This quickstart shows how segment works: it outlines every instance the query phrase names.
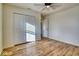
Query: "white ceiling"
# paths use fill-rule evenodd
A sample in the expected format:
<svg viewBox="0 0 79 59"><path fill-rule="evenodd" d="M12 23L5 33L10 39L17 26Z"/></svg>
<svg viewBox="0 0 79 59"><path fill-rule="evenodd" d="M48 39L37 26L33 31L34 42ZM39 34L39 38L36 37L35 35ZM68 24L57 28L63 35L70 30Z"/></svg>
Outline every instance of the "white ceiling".
<svg viewBox="0 0 79 59"><path fill-rule="evenodd" d="M67 9L79 5L78 3L56 3L56 5L60 5L57 7L55 9L49 8L48 9L44 9L45 8L44 3L9 3L10 5L14 5L19 7L22 7L22 8L29 8L35 11L39 12L44 14L49 14L54 12L60 11L60 10ZM44 10L43 9L44 9Z"/></svg>

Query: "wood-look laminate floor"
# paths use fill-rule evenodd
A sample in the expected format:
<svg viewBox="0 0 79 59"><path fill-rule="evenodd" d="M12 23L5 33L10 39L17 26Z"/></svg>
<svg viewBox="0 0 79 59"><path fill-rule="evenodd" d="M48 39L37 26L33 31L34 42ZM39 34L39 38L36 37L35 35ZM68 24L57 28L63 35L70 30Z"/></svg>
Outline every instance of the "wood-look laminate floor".
<svg viewBox="0 0 79 59"><path fill-rule="evenodd" d="M7 55L7 56L11 55L16 56L79 56L79 47L78 47L64 43L57 41L44 38L42 40L34 42L29 43L16 46L6 49L3 51L2 55Z"/></svg>

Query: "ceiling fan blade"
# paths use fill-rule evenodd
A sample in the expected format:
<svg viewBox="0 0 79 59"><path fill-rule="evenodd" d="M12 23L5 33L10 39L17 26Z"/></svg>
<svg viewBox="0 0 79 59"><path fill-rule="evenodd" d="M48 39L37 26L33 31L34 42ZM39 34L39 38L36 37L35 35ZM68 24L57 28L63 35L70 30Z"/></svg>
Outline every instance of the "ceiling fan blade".
<svg viewBox="0 0 79 59"><path fill-rule="evenodd" d="M48 8L45 6L44 5L44 9L43 7L41 11L45 10L46 9Z"/></svg>
<svg viewBox="0 0 79 59"><path fill-rule="evenodd" d="M56 8L62 6L58 3L53 3L50 7Z"/></svg>
<svg viewBox="0 0 79 59"><path fill-rule="evenodd" d="M56 7L52 6L49 7L52 9L56 9Z"/></svg>
<svg viewBox="0 0 79 59"><path fill-rule="evenodd" d="M54 10L55 9L60 7L61 5L58 3L52 3L54 4L50 5L50 8Z"/></svg>
<svg viewBox="0 0 79 59"><path fill-rule="evenodd" d="M36 3L33 5L38 6L44 6L44 3Z"/></svg>

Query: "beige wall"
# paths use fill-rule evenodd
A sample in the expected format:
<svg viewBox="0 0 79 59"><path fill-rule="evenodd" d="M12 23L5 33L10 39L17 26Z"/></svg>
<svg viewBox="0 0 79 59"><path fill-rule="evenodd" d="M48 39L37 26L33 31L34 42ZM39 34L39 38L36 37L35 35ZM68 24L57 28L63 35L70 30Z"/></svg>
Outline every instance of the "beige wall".
<svg viewBox="0 0 79 59"><path fill-rule="evenodd" d="M36 18L37 28L39 29L36 30L37 34L36 32L37 38L38 39L40 39L40 34L41 32L40 27L41 29L40 24L40 14L36 12L29 9L23 9L15 6L4 4L3 7L4 11L3 9L4 13L4 18L3 16L4 20L4 26L3 27L4 31L3 29L4 35L3 33L4 37L4 48L6 48L14 45L14 39L13 35L15 34L13 34L14 32L13 28L14 29L13 27L14 25L13 26L14 22L13 24L14 20L13 21L14 17L13 19L13 13L20 13L21 14L35 16Z"/></svg>
<svg viewBox="0 0 79 59"><path fill-rule="evenodd" d="M0 2L0 55L2 51L2 4Z"/></svg>
<svg viewBox="0 0 79 59"><path fill-rule="evenodd" d="M68 43L79 46L79 6L76 6L70 9L68 9L64 11L64 10L60 12L52 14L48 16L49 20L48 18L49 22L49 36L48 37L52 39L59 40L57 41L62 41Z"/></svg>

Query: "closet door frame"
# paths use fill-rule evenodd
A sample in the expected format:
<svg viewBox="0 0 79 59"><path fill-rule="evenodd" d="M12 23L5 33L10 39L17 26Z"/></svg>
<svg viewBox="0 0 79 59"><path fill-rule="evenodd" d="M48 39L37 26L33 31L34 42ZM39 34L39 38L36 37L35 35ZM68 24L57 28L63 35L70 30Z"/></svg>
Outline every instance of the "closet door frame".
<svg viewBox="0 0 79 59"><path fill-rule="evenodd" d="M27 16L32 17L36 19L36 17L31 15L21 14L23 13L18 13L14 12L13 14L15 14ZM25 39L27 40L26 37L26 28L24 31L25 31L24 35L25 33ZM14 40L14 42L16 46L16 42ZM36 36L36 32L35 32L35 38ZM15 33L13 33L14 35L15 38ZM35 29L35 30L36 31L36 27ZM15 20L13 21L15 22ZM34 22L36 23L36 21ZM36 24L34 25L36 26ZM24 23L27 21L23 20L26 21ZM15 24L16 23L14 23L14 24ZM14 27L14 26L13 25L13 27ZM27 42L27 41L26 41L26 42Z"/></svg>

